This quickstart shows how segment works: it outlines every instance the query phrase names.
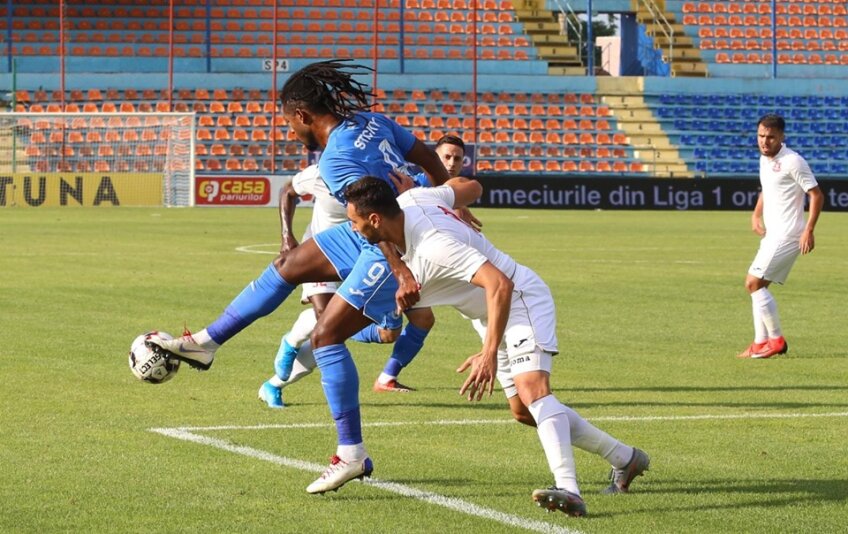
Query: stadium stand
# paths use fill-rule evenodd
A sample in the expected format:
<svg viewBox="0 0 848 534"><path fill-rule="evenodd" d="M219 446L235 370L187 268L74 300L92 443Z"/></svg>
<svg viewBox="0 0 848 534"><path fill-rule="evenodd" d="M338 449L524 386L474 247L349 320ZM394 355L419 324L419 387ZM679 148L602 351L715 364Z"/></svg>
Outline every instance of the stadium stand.
<svg viewBox="0 0 848 534"><path fill-rule="evenodd" d="M659 118L664 130L678 146L682 157L694 172L710 175L754 175L758 173L757 141L752 126L765 113L779 113L786 118L790 126L786 143L804 154L811 167L821 174L843 175L848 173L848 97L804 96L777 96L748 94L718 95L664 94L646 99L653 111Z"/></svg>
<svg viewBox="0 0 848 534"><path fill-rule="evenodd" d="M99 7L68 4L65 13L68 53L73 56L164 57L169 54L169 19L167 2L148 2L142 8L115 1L99 3ZM265 4L215 0L207 13L204 2L174 8L174 53L175 57L252 58L271 57L273 8ZM375 25L372 1L310 3L311 8L284 1L277 8L277 42L283 55L289 57L338 57L373 58L372 37ZM397 36L403 28L404 57L421 59L468 58L473 40L471 27L475 19L468 2L450 2L446 8L430 6L430 2L405 2L402 10L399 0L381 2L376 25L380 37L375 51L379 58L394 59L401 53ZM535 54L521 23L515 19L511 2L482 2L476 19L480 24L477 59L489 60L533 59ZM10 17L6 6L0 7L0 31L10 30L10 38L6 44L14 55L54 55L59 37L58 23L44 23L45 18L58 19L58 5L48 7L32 2L14 6Z"/></svg>
<svg viewBox="0 0 848 534"><path fill-rule="evenodd" d="M478 122L479 140L492 139L478 155L478 172L492 168L519 172L570 168L566 163L578 162L578 169L587 172L614 172L613 169L630 169L635 159L624 137L616 134L614 121L608 107L596 102L592 94L488 93L479 94L481 101L499 102L494 108L482 103L477 109L493 116ZM271 133L272 113L276 110L278 126L273 129L275 139L283 145L275 166L283 168L303 168L306 164L305 152L288 132L284 133L279 107L271 103L267 92L236 90L230 95L223 89L198 88L194 91L175 91L173 104L196 109L198 103L208 103L204 111L198 114L196 136L198 160L204 170L230 172L238 170L253 171L271 168L270 154L263 154L257 143L267 143ZM405 113L396 117L400 123L410 125L414 134L424 142L433 142L446 133L459 133L468 143L476 143L472 129L446 129L446 124L474 126L465 113L474 109L470 104L457 106L441 103L442 91L407 91L399 89L391 92L382 105ZM114 110L116 103L125 109L142 108L147 101L135 91L110 88L89 90L84 105L93 106L92 111ZM78 144L85 144L97 150L110 150L126 139L138 138L139 133L126 123L112 141L91 138L63 142L73 148ZM46 111L42 105L31 103L29 92L21 92L23 110ZM459 101L470 101L472 95L457 93L450 96ZM510 162L504 169L497 156L509 156ZM102 102L104 92L117 101ZM566 119L542 119L549 113ZM244 100L233 100L230 96L241 96ZM588 162L580 168L578 160ZM220 159L230 155L221 166Z"/></svg>
<svg viewBox="0 0 848 534"><path fill-rule="evenodd" d="M687 33L696 39L704 60L722 64L758 64L769 63L773 60L772 41L776 40L778 64L797 65L848 65L848 21L845 4L841 2L821 1L781 0L776 3L776 30L772 30L772 2L758 2L670 1L666 3L667 9L681 20Z"/></svg>
<svg viewBox="0 0 848 534"><path fill-rule="evenodd" d="M541 87L520 91L493 84L474 95L451 86L413 90L397 77L377 99L375 109L388 113L428 143L445 133L456 132L477 146L477 172L578 172L593 173L752 174L756 158L751 158L751 123L762 110L783 111L795 127L789 142L810 154L809 161L833 174L845 174L845 96L768 96L733 88L714 94L659 92L646 95L644 105L656 122L656 132L643 116L627 115L628 106L616 107L591 85L575 89L553 81L556 63L530 30L539 23L527 15L526 2L479 1L476 22L470 0L380 0L375 22L374 0L277 1L278 26L273 27L274 8L267 2L243 0L197 1L180 2L174 11L173 55L198 72L207 72L206 59L220 61L221 69L244 64L255 70L257 59L270 57L275 29L279 54L297 65L319 58L348 57L398 62L403 57L414 74L466 72L475 50L484 74L531 73L550 77ZM37 112L196 111L197 168L209 172L257 172L304 167L305 155L283 122L269 92L252 86L240 89L230 80L225 87L202 86L168 91L94 86L58 94L42 90L21 90L16 93L16 110ZM782 66L798 66L845 79L848 66L848 21L844 1L777 1L777 30L772 34L769 2L666 0L665 11L680 22L714 75L724 67L763 68L775 57ZM64 48L71 61L106 70L137 61L139 65L162 65L171 48L168 1L133 2L104 0L94 4L67 3ZM34 1L0 5L1 52L30 61L54 60L59 48L58 2ZM70 129L65 139L41 138L36 127L25 150L32 162L43 166L44 150L59 154L57 166L85 167L91 155L117 154L121 143L141 138L141 131L127 121L114 139L84 139ZM680 156L683 167L659 166L656 155L667 149L656 141L661 135ZM772 37L777 39L777 55L771 49ZM476 41L471 29L477 21Z"/></svg>

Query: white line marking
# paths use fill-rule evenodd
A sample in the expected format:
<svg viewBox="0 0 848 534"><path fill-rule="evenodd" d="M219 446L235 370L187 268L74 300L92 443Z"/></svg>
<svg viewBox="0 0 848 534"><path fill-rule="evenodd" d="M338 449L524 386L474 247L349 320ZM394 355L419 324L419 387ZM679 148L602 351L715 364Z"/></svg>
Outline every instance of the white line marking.
<svg viewBox="0 0 848 534"><path fill-rule="evenodd" d="M178 430L191 431L241 430L293 429L322 428L336 427L331 423L292 423L288 424L266 424L242 426L225 425L221 426L193 427L174 427ZM462 425L512 424L516 422L511 419L501 419L497 420L442 420L415 422L402 421L400 422L378 422L362 423L362 427L388 427L416 425L435 425L437 426ZM158 429L152 429L151 430L158 431Z"/></svg>
<svg viewBox="0 0 848 534"><path fill-rule="evenodd" d="M269 244L258 244L241 246L234 249L238 252L257 254L278 255L280 243L273 243ZM261 247L274 247L277 249L272 251L264 250L255 250Z"/></svg>
<svg viewBox="0 0 848 534"><path fill-rule="evenodd" d="M400 484L373 479L363 481L368 485L403 496L419 500L462 513L487 519L511 526L542 533L571 534L580 534L579 531L540 521L530 520L483 507L475 504ZM324 471L325 467L317 464L284 457L249 447L235 445L227 441L191 433L180 429L160 428L150 430L169 437L213 447L237 454L300 470L319 473Z"/></svg>
<svg viewBox="0 0 848 534"><path fill-rule="evenodd" d="M780 419L793 418L811 418L834 417L848 417L848 412L832 412L830 413L777 413L773 414L763 413L719 414L693 415L669 416L643 416L639 417L617 416L609 416L593 418L594 421L666 421L689 420L718 420L741 419L763 419L776 418Z"/></svg>
<svg viewBox="0 0 848 534"><path fill-rule="evenodd" d="M705 420L754 419L783 418L810 418L833 417L848 417L848 412L831 412L829 413L751 413L729 414L714 414L667 416L603 416L587 418L591 421L619 421L631 422ZM161 430L196 431L245 430L328 428L335 426L330 423L291 423L289 424L231 425L196 427L178 427L170 429L150 429L157 432ZM491 419L489 420L441 420L427 421L377 422L363 423L362 427L387 427L417 425L434 425L438 426L461 425L517 424L513 419Z"/></svg>

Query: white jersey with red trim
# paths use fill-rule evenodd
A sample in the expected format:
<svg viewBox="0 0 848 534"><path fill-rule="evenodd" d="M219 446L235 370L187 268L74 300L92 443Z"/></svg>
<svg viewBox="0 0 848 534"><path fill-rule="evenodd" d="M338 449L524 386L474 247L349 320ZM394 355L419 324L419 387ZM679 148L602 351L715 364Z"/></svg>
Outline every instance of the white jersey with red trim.
<svg viewBox="0 0 848 534"><path fill-rule="evenodd" d="M763 202L763 217L766 230L766 239L772 240L795 239L800 237L805 226L804 209L806 192L818 185L816 180L804 158L784 145L775 157L771 158L761 155L760 160L760 178Z"/></svg>

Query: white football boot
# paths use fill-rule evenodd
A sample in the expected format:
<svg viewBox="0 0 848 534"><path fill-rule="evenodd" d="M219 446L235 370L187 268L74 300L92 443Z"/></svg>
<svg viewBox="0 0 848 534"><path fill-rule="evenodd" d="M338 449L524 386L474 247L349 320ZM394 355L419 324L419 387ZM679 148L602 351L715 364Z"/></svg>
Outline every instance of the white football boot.
<svg viewBox="0 0 848 534"><path fill-rule="evenodd" d="M178 360L183 361L193 368L204 371L209 369L213 362L215 354L215 350L206 348L197 343L192 336L186 329L183 336L173 339L168 340L157 337L147 340L146 343L151 350L162 350L170 357Z"/></svg>
<svg viewBox="0 0 848 534"><path fill-rule="evenodd" d="M370 476L373 470L373 463L369 457L353 462L346 462L337 456L334 455L331 459L331 464L323 474L306 488L307 492L313 494L322 494L328 491L337 491L341 486L354 479L362 479Z"/></svg>

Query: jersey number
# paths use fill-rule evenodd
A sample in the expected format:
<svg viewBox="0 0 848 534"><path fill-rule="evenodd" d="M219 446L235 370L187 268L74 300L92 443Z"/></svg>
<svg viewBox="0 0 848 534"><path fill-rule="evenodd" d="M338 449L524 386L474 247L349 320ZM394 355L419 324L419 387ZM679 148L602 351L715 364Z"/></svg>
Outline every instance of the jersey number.
<svg viewBox="0 0 848 534"><path fill-rule="evenodd" d="M386 162L391 168L409 174L405 160L399 155L395 151L394 147L390 144L388 140L382 140L379 145L379 149L383 155L384 162Z"/></svg>
<svg viewBox="0 0 848 534"><path fill-rule="evenodd" d="M373 263L369 269L365 278L362 279L362 283L369 287L374 287L380 280L386 271L386 269L384 265L380 263ZM355 288L350 288L349 290L351 294L363 296L364 292Z"/></svg>

